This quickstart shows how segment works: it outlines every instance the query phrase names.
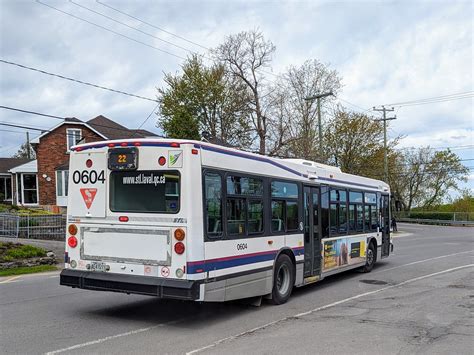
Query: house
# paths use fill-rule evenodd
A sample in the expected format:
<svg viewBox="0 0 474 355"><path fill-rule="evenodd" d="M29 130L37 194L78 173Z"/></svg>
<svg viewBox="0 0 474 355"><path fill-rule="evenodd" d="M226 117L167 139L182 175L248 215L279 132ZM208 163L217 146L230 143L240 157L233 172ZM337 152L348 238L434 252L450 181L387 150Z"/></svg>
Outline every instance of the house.
<svg viewBox="0 0 474 355"><path fill-rule="evenodd" d="M0 158L0 202L9 203L15 203L14 195L14 186L15 178L9 170L29 162L32 159L20 158Z"/></svg>
<svg viewBox="0 0 474 355"><path fill-rule="evenodd" d="M141 130L129 129L101 115L87 121L82 121L76 118L68 118L30 142L36 153L37 163L37 176L38 204L42 206L67 206L68 183L69 171L69 160L70 148L74 145L78 144L113 139L120 139L152 137L157 135L145 130Z"/></svg>

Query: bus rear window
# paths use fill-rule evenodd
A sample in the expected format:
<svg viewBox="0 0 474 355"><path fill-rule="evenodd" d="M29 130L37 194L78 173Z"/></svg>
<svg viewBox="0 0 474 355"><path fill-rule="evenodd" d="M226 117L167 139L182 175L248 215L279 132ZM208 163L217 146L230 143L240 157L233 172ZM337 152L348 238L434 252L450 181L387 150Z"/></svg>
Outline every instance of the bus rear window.
<svg viewBox="0 0 474 355"><path fill-rule="evenodd" d="M149 212L158 213L176 213L179 211L180 191L180 173L176 171L113 171L110 176L110 209L114 212L138 212L145 213Z"/></svg>

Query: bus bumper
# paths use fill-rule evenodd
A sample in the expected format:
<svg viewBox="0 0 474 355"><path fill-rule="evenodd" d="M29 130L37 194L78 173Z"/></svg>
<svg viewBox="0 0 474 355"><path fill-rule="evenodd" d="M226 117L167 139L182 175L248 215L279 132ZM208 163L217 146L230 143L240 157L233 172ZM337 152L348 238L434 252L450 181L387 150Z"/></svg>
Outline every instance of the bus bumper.
<svg viewBox="0 0 474 355"><path fill-rule="evenodd" d="M194 281L157 278L146 276L142 276L92 272L67 269L63 269L60 275L60 285L83 289L118 292L130 294L137 294L148 295L163 298L187 300L195 300L199 299L199 284Z"/></svg>

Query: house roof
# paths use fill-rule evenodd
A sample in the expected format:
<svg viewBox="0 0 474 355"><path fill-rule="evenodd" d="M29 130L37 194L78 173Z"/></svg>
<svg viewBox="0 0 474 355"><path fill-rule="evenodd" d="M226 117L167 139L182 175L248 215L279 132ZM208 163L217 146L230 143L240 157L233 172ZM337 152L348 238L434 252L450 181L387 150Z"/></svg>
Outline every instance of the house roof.
<svg viewBox="0 0 474 355"><path fill-rule="evenodd" d="M37 168L37 160L30 160L32 161L27 161L27 162L21 165L15 167L9 170L9 172L14 173L37 173L38 169Z"/></svg>
<svg viewBox="0 0 474 355"><path fill-rule="evenodd" d="M142 129L129 129L117 123L102 115L100 115L86 122L84 122L74 117L67 118L62 122L31 141L31 143L35 144L39 143L40 138L48 134L64 124L74 124L86 126L103 138L111 140L114 139L130 139L137 138L156 137L157 135L149 131Z"/></svg>
<svg viewBox="0 0 474 355"><path fill-rule="evenodd" d="M100 115L86 122L89 125L101 133L105 136L110 139L115 139L138 138L143 138L144 136L138 132L134 130L129 129L111 120L104 116Z"/></svg>
<svg viewBox="0 0 474 355"><path fill-rule="evenodd" d="M1 173L6 174L8 174L10 169L11 169L31 161L31 159L23 158L0 158L0 175Z"/></svg>
<svg viewBox="0 0 474 355"><path fill-rule="evenodd" d="M150 137L159 137L156 134L144 129L132 129L132 131L139 133L143 138Z"/></svg>

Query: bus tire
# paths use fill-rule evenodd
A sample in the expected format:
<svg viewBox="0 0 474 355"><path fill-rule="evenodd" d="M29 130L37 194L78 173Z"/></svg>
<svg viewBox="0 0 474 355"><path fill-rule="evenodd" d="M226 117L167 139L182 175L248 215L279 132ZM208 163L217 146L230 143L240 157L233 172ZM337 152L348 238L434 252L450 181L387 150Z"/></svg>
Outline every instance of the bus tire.
<svg viewBox="0 0 474 355"><path fill-rule="evenodd" d="M366 273L370 272L373 268L376 261L376 247L374 242L370 242L369 246L366 253L366 263L362 270L365 274Z"/></svg>
<svg viewBox="0 0 474 355"><path fill-rule="evenodd" d="M292 261L288 255L284 254L280 254L276 261L273 278L273 285L271 297L271 302L276 305L284 304L290 298L292 290L294 285L295 279L295 267Z"/></svg>

